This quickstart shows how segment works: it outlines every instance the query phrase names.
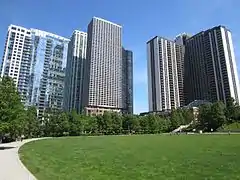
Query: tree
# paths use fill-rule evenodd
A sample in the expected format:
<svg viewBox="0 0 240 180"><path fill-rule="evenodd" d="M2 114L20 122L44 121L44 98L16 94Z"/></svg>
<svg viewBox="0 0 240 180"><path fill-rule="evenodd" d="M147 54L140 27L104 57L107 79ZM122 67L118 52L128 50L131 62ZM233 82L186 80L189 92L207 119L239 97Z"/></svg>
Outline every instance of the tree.
<svg viewBox="0 0 240 180"><path fill-rule="evenodd" d="M237 109L236 112L237 110L236 118L237 122L239 122L240 124L240 106L238 104L236 108Z"/></svg>
<svg viewBox="0 0 240 180"><path fill-rule="evenodd" d="M103 115L104 125L105 134L112 134L113 132L113 122L111 113L107 111L105 111Z"/></svg>
<svg viewBox="0 0 240 180"><path fill-rule="evenodd" d="M140 130L140 126L139 117L131 114L124 114L123 117L123 122L122 126L125 133L132 133L139 132Z"/></svg>
<svg viewBox="0 0 240 180"><path fill-rule="evenodd" d="M80 126L81 128L81 121L78 119L80 118L76 111L74 109L69 115L69 125L70 123L69 130L69 135L72 136L76 136L80 135L81 130Z"/></svg>
<svg viewBox="0 0 240 180"><path fill-rule="evenodd" d="M48 137L49 136L56 136L55 133L54 122L56 118L55 115L56 117L55 113L56 114L52 109L49 108L45 110L43 117L44 118L40 120L40 121L42 125L41 127L43 132L44 136Z"/></svg>
<svg viewBox="0 0 240 180"><path fill-rule="evenodd" d="M14 139L18 136L21 135L24 125L24 107L22 103L21 102L21 98L17 91L16 86L13 80L9 77L2 77L0 80L0 130L0 134L3 134L10 133L12 138Z"/></svg>
<svg viewBox="0 0 240 180"><path fill-rule="evenodd" d="M158 125L159 122L158 121L159 119L157 115L155 115L151 114L147 116L149 131L149 133L155 134L153 133L158 133L159 127L158 128L159 123Z"/></svg>
<svg viewBox="0 0 240 180"><path fill-rule="evenodd" d="M42 123L43 123L44 129L44 135L46 136L50 136L57 137L62 136L68 134L70 129L68 115L65 113L55 109L47 109L44 114L44 119Z"/></svg>
<svg viewBox="0 0 240 180"><path fill-rule="evenodd" d="M138 117L140 118L139 122L140 121L141 130L143 130L140 132L145 133L147 133L145 134L149 133L149 131L150 127L149 129L148 117L147 116Z"/></svg>
<svg viewBox="0 0 240 180"><path fill-rule="evenodd" d="M208 122L209 127L207 128L210 128L214 130L215 130L219 127L223 125L226 121L225 110L225 105L221 102L220 101L215 103L211 106L211 110L210 114L211 118L209 120L209 124Z"/></svg>
<svg viewBox="0 0 240 180"><path fill-rule="evenodd" d="M31 137L36 137L40 135L40 122L37 118L37 111L36 107L32 106L30 107L28 107L27 111L26 109L26 114L25 118L26 122L25 127L25 135L30 138Z"/></svg>
<svg viewBox="0 0 240 180"><path fill-rule="evenodd" d="M204 129L208 131L211 131L211 129L215 130L219 127L223 125L226 121L225 110L225 106L222 102L218 101L220 102L215 102L214 104L210 105L209 104L201 106L199 110L199 120L200 126L203 130Z"/></svg>
<svg viewBox="0 0 240 180"><path fill-rule="evenodd" d="M64 112L62 112L58 115L57 120L57 124L59 128L58 132L58 136L62 136L69 135L70 127L69 120L67 114Z"/></svg>
<svg viewBox="0 0 240 180"><path fill-rule="evenodd" d="M123 126L124 133L130 133L131 131L132 117L133 119L132 115L128 114L124 114L123 117L122 128Z"/></svg>
<svg viewBox="0 0 240 180"><path fill-rule="evenodd" d="M209 104L205 104L201 106L200 105L198 118L199 122L199 125L202 130L208 129L209 131L210 127L209 122L211 118L211 105Z"/></svg>
<svg viewBox="0 0 240 180"><path fill-rule="evenodd" d="M179 127L179 126L184 124L184 120L185 121L183 116L181 110L172 110L170 118L171 124L171 130L173 130Z"/></svg>
<svg viewBox="0 0 240 180"><path fill-rule="evenodd" d="M78 122L80 130L80 136L82 134L86 134L87 128L87 123L88 117L82 114L79 114L78 117Z"/></svg>
<svg viewBox="0 0 240 180"><path fill-rule="evenodd" d="M5 134L9 132L10 127L10 123L6 122L0 122L0 137Z"/></svg>
<svg viewBox="0 0 240 180"><path fill-rule="evenodd" d="M140 125L139 116L135 115L130 115L129 113L128 117L129 115L130 123L130 130L133 131L135 132L133 133L139 133L141 129Z"/></svg>
<svg viewBox="0 0 240 180"><path fill-rule="evenodd" d="M98 132L102 134L103 133L104 133L105 124L103 116L99 115L95 118L97 119L98 131Z"/></svg>
<svg viewBox="0 0 240 180"><path fill-rule="evenodd" d="M98 125L97 118L95 117L84 117L87 118L86 123L86 131L91 134L91 133L95 133L94 134L98 132Z"/></svg>
<svg viewBox="0 0 240 180"><path fill-rule="evenodd" d="M240 110L239 106L236 102L235 104L235 100L233 98L229 98L228 100L227 98L226 107L226 112L225 110L226 119L228 123L232 123L238 120L239 120L239 116Z"/></svg>
<svg viewBox="0 0 240 180"><path fill-rule="evenodd" d="M192 122L194 119L193 110L191 109L183 109L182 111L182 115L184 119L184 124L188 124Z"/></svg>
<svg viewBox="0 0 240 180"><path fill-rule="evenodd" d="M112 124L113 132L116 134L121 134L122 130L122 124L123 124L122 120L122 116L115 112L113 113L112 114Z"/></svg>
<svg viewBox="0 0 240 180"><path fill-rule="evenodd" d="M162 117L159 117L158 124L158 132L163 133L171 131L170 130L171 124L170 120Z"/></svg>

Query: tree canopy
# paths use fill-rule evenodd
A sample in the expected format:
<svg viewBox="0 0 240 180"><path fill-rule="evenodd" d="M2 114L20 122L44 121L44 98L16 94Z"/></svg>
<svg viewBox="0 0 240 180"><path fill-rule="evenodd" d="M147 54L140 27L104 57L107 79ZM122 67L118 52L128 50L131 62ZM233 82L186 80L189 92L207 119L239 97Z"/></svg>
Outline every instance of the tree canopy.
<svg viewBox="0 0 240 180"><path fill-rule="evenodd" d="M194 121L194 117L192 109L175 109L167 116L163 116L156 114L150 114L143 116L128 114L121 114L113 112L106 112L102 115L96 116L87 116L83 114L77 114L76 110L69 113L54 109L47 109L44 114L44 118L40 120L37 117L37 111L36 107L24 107L21 101L21 98L17 91L16 86L11 78L7 77L0 78L0 136L8 134L13 140L17 137L23 135L27 137L52 136L56 137L63 136L95 135L126 134L150 134L170 132L182 125L188 124ZM201 105L199 109L198 121L193 124L199 129L207 131L215 130L222 126L235 122L240 122L240 109L239 105L235 103L233 99L228 99L226 104L221 102L217 102L210 104Z"/></svg>
<svg viewBox="0 0 240 180"><path fill-rule="evenodd" d="M36 116L36 109L33 107L26 109L24 107L21 101L21 97L18 93L16 86L13 80L9 77L4 77L0 79L0 135L4 135L7 134L13 139L14 139L23 134L30 137L31 136L35 136L39 134L38 129L38 122Z"/></svg>

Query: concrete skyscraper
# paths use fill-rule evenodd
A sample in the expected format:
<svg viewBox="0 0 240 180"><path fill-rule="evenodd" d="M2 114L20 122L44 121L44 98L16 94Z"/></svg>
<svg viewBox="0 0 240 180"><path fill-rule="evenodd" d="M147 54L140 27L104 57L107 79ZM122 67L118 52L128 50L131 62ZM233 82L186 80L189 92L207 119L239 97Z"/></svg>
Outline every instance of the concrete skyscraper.
<svg viewBox="0 0 240 180"><path fill-rule="evenodd" d="M222 26L218 26L213 28L199 33L191 37L186 40L185 49L185 64L184 85L186 100L187 104L195 100L206 100L212 102L218 101L222 101L226 103L227 99L233 97L238 104L240 100L240 94L239 81L237 71L236 63L233 46L231 33L226 27Z"/></svg>
<svg viewBox="0 0 240 180"><path fill-rule="evenodd" d="M87 33L75 30L68 45L68 52L67 63L65 80L64 93L64 109L67 111L77 110L77 113L81 113L83 109L83 101L82 103L83 95L83 89L84 61L86 60L87 38Z"/></svg>
<svg viewBox="0 0 240 180"><path fill-rule="evenodd" d="M103 114L104 111L114 111L119 112L123 110L122 83L122 27L119 25L106 20L100 18L94 17L88 26L87 60L85 64L84 81L84 88L83 103L87 114Z"/></svg>
<svg viewBox="0 0 240 180"><path fill-rule="evenodd" d="M1 76L9 76L13 78L25 106L29 106L33 105L37 107L39 118L43 116L44 112L47 108L58 109L62 109L63 103L63 94L65 70L67 57L67 48L69 40L58 35L35 29L28 29L18 26L10 25L8 29L8 33L6 41L4 53L1 70Z"/></svg>
<svg viewBox="0 0 240 180"><path fill-rule="evenodd" d="M174 41L175 41L176 44L181 45L180 51L178 50L177 52L178 56L181 56L180 61L177 61L178 65L178 71L179 77L178 81L180 85L179 88L180 104L181 108L182 107L186 105L186 97L184 93L184 72L185 72L184 68L185 46L187 41L191 36L185 33L184 33L177 35Z"/></svg>
<svg viewBox="0 0 240 180"><path fill-rule="evenodd" d="M162 111L174 109L184 105L183 86L183 69L182 71L184 58L183 49L183 45L177 43L173 41L157 36L147 42L147 48L148 70L148 87L149 107L149 111Z"/></svg>
<svg viewBox="0 0 240 180"><path fill-rule="evenodd" d="M6 39L4 51L1 68L1 72L0 73L1 77L6 76L12 77L17 87L18 91L21 96L22 102L25 104L27 100L28 96L28 90L30 74L31 58L32 57L31 52L32 48L31 37L31 30L23 27L12 25L8 26L8 31Z"/></svg>
<svg viewBox="0 0 240 180"><path fill-rule="evenodd" d="M182 33L182 34L177 35L175 39L175 42L178 44L184 45L185 47L186 43L187 39L188 39L192 36L186 33Z"/></svg>

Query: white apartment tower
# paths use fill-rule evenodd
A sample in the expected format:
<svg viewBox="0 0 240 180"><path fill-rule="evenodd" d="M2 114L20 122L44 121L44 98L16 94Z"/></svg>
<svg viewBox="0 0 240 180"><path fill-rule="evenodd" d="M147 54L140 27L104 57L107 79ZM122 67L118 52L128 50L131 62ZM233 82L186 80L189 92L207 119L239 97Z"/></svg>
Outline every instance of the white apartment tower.
<svg viewBox="0 0 240 180"><path fill-rule="evenodd" d="M148 85L149 107L149 111L164 111L174 109L184 105L183 86L183 70L182 72L184 58L183 53L183 46L167 39L157 36L147 42L148 79Z"/></svg>
<svg viewBox="0 0 240 180"><path fill-rule="evenodd" d="M1 77L6 76L12 77L16 85L21 96L23 102L25 103L27 98L28 90L28 83L30 74L31 58L31 32L30 30L23 27L12 25L8 26L8 31L5 44L4 51L0 73Z"/></svg>
<svg viewBox="0 0 240 180"><path fill-rule="evenodd" d="M77 110L77 113L81 113L83 109L82 105L83 93L83 85L84 65L84 61L86 60L87 38L87 33L81 31L75 30L68 45L68 52L67 63L65 80L64 93L64 109L67 111Z"/></svg>
<svg viewBox="0 0 240 180"><path fill-rule="evenodd" d="M101 114L105 111L111 110L114 111L120 111L122 107L122 27L119 25L106 20L100 18L94 17L88 26L88 32L87 55L87 60L85 65L85 69L84 98L84 106L87 114Z"/></svg>

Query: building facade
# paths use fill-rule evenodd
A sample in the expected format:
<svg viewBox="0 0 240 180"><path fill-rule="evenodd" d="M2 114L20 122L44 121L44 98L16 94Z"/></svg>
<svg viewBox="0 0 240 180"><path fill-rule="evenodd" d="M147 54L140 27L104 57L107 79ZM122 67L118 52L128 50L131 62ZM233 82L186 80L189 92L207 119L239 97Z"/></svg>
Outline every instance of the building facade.
<svg viewBox="0 0 240 180"><path fill-rule="evenodd" d="M166 111L177 108L184 105L183 84L183 63L184 59L183 52L183 45L175 43L174 41L169 40L162 37L157 36L147 42L148 81L148 87L149 107L149 111Z"/></svg>
<svg viewBox="0 0 240 180"><path fill-rule="evenodd" d="M123 112L130 114L133 114L133 52L129 50L127 50L123 48L122 53L122 71L123 69L122 76L122 87L123 87L122 91L123 95L122 94L123 108Z"/></svg>
<svg viewBox="0 0 240 180"><path fill-rule="evenodd" d="M43 116L45 110L49 108L56 109L62 109L63 103L63 92L65 71L67 56L67 48L69 40L58 35L35 29L27 29L19 26L9 25L8 32L1 69L1 76L7 75L13 78L25 106L37 106L38 114L40 118Z"/></svg>
<svg viewBox="0 0 240 180"><path fill-rule="evenodd" d="M184 45L185 47L186 43L187 39L188 39L192 36L186 33L182 33L182 34L177 35L174 41L178 44Z"/></svg>
<svg viewBox="0 0 240 180"><path fill-rule="evenodd" d="M6 76L12 77L17 87L18 91L21 96L21 99L24 104L28 103L27 102L28 94L28 88L30 75L31 57L32 48L31 44L31 32L30 30L23 27L12 25L8 26L8 31L6 39L2 61L1 69L0 73L1 77Z"/></svg>
<svg viewBox="0 0 240 180"><path fill-rule="evenodd" d="M85 64L84 81L84 96L83 103L87 114L101 114L105 111L114 111L118 112L122 110L123 101L122 96L122 27L119 25L106 20L100 18L94 17L88 26L88 32L87 55L87 60Z"/></svg>
<svg viewBox="0 0 240 180"><path fill-rule="evenodd" d="M42 118L45 110L49 109L47 108L61 110L63 106L63 100L64 84L65 72L67 57L67 52L69 39L50 33L43 31L35 29L31 29L32 41L32 58L30 72L29 90L28 97L28 104L36 106L38 110L38 114L39 118Z"/></svg>
<svg viewBox="0 0 240 180"><path fill-rule="evenodd" d="M185 48L186 43L187 41L191 36L185 33L184 33L177 35L174 41L177 44L181 46L177 46L176 51L176 58L180 60L178 62L177 60L178 74L179 91L180 101L180 107L182 107L186 105L185 99L184 88L184 73L185 75L184 66Z"/></svg>
<svg viewBox="0 0 240 180"><path fill-rule="evenodd" d="M236 63L233 46L231 33L226 27L222 26L218 26L213 28L199 33L187 39L185 46L185 63L184 67L185 71L184 82L184 90L186 98L186 104L187 104L195 100L204 100L212 102L218 101L222 101L226 104L227 99L233 97L238 104L240 99L240 94L239 81L237 71Z"/></svg>
<svg viewBox="0 0 240 180"><path fill-rule="evenodd" d="M69 111L76 110L78 114L79 112L80 114L83 110L83 101L82 103L83 95L83 79L84 65L84 61L86 60L87 38L87 33L80 31L75 30L68 45L68 50L67 63L65 80L64 93L64 110Z"/></svg>

